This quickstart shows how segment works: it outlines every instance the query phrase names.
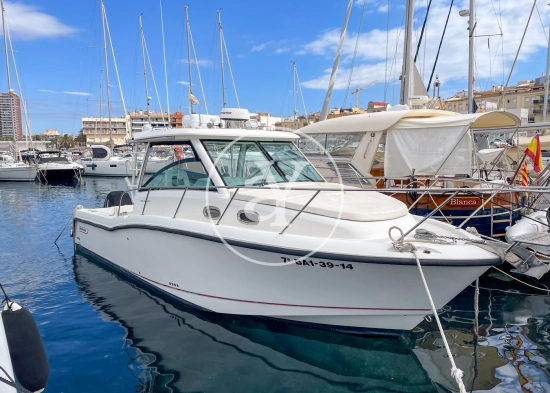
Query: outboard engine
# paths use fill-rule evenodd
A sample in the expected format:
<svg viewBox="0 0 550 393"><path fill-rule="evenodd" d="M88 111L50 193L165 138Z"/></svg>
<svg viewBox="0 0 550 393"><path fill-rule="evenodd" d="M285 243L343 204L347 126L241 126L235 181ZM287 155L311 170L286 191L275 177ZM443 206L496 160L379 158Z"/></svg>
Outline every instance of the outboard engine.
<svg viewBox="0 0 550 393"><path fill-rule="evenodd" d="M49 374L49 366L42 340L36 323L32 315L29 310L9 300L1 313L10 356L14 373L20 385L33 392L41 392L46 386Z"/></svg>

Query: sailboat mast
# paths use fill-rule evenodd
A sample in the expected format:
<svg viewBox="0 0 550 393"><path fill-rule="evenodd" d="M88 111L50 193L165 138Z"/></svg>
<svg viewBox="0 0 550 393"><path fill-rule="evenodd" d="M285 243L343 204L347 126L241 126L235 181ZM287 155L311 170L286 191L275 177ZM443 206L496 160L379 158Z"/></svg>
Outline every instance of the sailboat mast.
<svg viewBox="0 0 550 393"><path fill-rule="evenodd" d="M473 95L474 81L474 55L475 49L474 32L476 23L475 10L475 0L470 0L469 5L469 52L468 75L468 113L474 113L474 104L473 106L474 99Z"/></svg>
<svg viewBox="0 0 550 393"><path fill-rule="evenodd" d="M142 51L143 71L146 100L146 109L148 117L148 122L150 125L151 121L150 113L149 106L150 106L148 92L148 87L146 71L145 51L144 42L144 33L143 31L141 15L140 14L138 18L139 20L140 34Z"/></svg>
<svg viewBox="0 0 550 393"><path fill-rule="evenodd" d="M224 73L223 49L223 37L221 21L220 10L217 11L218 19L219 40L220 42L220 57L221 71L222 93L222 98L223 108L227 107L226 106L225 88Z"/></svg>
<svg viewBox="0 0 550 393"><path fill-rule="evenodd" d="M11 83L9 67L8 52L7 44L6 23L5 14L4 1L0 0L0 5L2 9L2 24L4 45L5 57L7 80L8 93L10 102L10 112L12 112L11 91ZM13 140L14 144L16 144L17 139L15 123L13 117L13 113L11 113L11 123L13 134ZM17 150L16 145L13 147ZM13 159L17 159L16 155Z"/></svg>
<svg viewBox="0 0 550 393"><path fill-rule="evenodd" d="M342 47L345 37L349 18L354 0L350 0L347 9L343 27L341 33L340 39L336 55L335 61L334 61L331 75L325 99L320 115L319 122L327 119L328 114L332 92L334 87L336 75L339 65L340 55Z"/></svg>
<svg viewBox="0 0 550 393"><path fill-rule="evenodd" d="M102 13L102 26L104 45L104 54L106 77L107 100L108 110L108 117L109 137L110 139L109 144L112 151L114 144L112 132L112 123L111 104L110 93L109 74L108 63L107 48L107 44L105 24L105 9L103 0L100 0Z"/></svg>
<svg viewBox="0 0 550 393"><path fill-rule="evenodd" d="M546 122L547 120L548 102L550 78L549 79L550 69L550 41L549 43L547 55L547 61L546 76L544 84L544 100L542 112L542 116L541 120L542 122ZM550 33L550 29L549 27L549 31Z"/></svg>
<svg viewBox="0 0 550 393"><path fill-rule="evenodd" d="M410 96L411 63L412 30L412 27L414 19L414 0L407 0L406 7L405 29L404 34L404 48L401 81L400 104L404 105L408 105Z"/></svg>
<svg viewBox="0 0 550 393"><path fill-rule="evenodd" d="M296 81L296 77L295 61L291 61L292 65L293 85L293 117L294 129L296 129Z"/></svg>
<svg viewBox="0 0 550 393"><path fill-rule="evenodd" d="M185 7L186 29L187 46L188 64L189 84L188 88L189 92L188 96L189 108L189 112L190 114L194 113L193 108L193 103L191 99L192 87L192 69L191 65L190 38L190 29L188 11L188 6Z"/></svg>
<svg viewBox="0 0 550 393"><path fill-rule="evenodd" d="M103 83L102 74L103 74L103 70L101 70L100 73L100 87L99 106L99 114L100 120L99 118L100 123L99 134L100 143L102 142L103 128L103 116L102 99L103 90L102 92Z"/></svg>

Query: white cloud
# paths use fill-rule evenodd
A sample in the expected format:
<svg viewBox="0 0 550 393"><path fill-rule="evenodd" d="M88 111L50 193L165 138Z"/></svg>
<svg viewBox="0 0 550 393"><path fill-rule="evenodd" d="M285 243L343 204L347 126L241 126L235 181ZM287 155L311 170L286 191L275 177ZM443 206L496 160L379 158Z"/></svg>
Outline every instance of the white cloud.
<svg viewBox="0 0 550 393"><path fill-rule="evenodd" d="M490 49L488 47L488 37L476 37L476 72L476 89L489 89L494 85L505 83L527 21L531 7L526 7L525 3L512 0L500 0L504 46L500 35L489 37ZM361 34L353 77L352 85L360 86L375 79L383 83L386 77L386 64L389 72L395 55L396 60L388 79L392 81L400 76L403 42L403 26L398 26L387 31L376 29L365 31ZM467 89L468 43L467 18L458 16L458 10L468 9L468 0L459 0L453 6L435 73L439 74L443 91L451 88L455 90ZM435 58L449 9L447 3L433 2L430 11L427 34L424 38L417 65L427 84ZM534 61L534 56L539 52L547 52L547 42L537 14L533 15L515 69L523 63L532 67L531 75L523 75L522 78L535 79L545 70L546 62ZM310 56L320 56L332 60L339 41L340 29L321 32L317 39L303 46L297 53ZM476 36L496 34L500 33L498 13L498 7L493 8L492 0L477 0L477 19ZM340 66L334 89L346 89L350 65L355 47L356 35L348 32L342 51ZM303 83L305 87L316 89L326 89L331 70L327 69L324 74ZM412 55L416 50L416 40L419 35L425 12L421 11L416 13L415 24L416 30L413 34ZM550 7L540 7L539 10L545 26L550 22ZM389 37L388 57L386 60L386 33ZM385 3L375 0L367 0L378 5ZM363 5L363 0L356 0L356 6ZM512 76L510 84L514 84L518 81ZM424 57L424 44L426 48Z"/></svg>
<svg viewBox="0 0 550 393"><path fill-rule="evenodd" d="M286 53L290 51L290 48L285 47L283 48L279 48L275 50L276 55L277 54Z"/></svg>
<svg viewBox="0 0 550 393"><path fill-rule="evenodd" d="M58 94L78 95L79 96L92 96L93 94L85 92L67 91L55 91L47 89L38 89L38 91L49 93Z"/></svg>
<svg viewBox="0 0 550 393"><path fill-rule="evenodd" d="M189 82L185 81L178 81L175 83L184 85L188 86L189 84Z"/></svg>
<svg viewBox="0 0 550 393"><path fill-rule="evenodd" d="M209 60L203 60L199 59L195 62L196 61L192 59L190 62L192 64L198 64L199 66L210 67L214 65L215 64L213 61ZM189 61L186 59L182 59L178 62L185 64L189 64Z"/></svg>
<svg viewBox="0 0 550 393"><path fill-rule="evenodd" d="M21 3L13 2L5 2L7 24L10 30L11 37L15 39L30 40L41 38L54 38L64 36L69 36L77 32L77 29L66 25L61 22L55 17L46 13L39 11L38 7Z"/></svg>
<svg viewBox="0 0 550 393"><path fill-rule="evenodd" d="M92 94L91 93L83 92L65 91L62 93L71 95L86 96L92 96Z"/></svg>
<svg viewBox="0 0 550 393"><path fill-rule="evenodd" d="M261 50L265 49L266 45L265 42L264 44L256 45L251 48L251 51L254 52L263 51Z"/></svg>

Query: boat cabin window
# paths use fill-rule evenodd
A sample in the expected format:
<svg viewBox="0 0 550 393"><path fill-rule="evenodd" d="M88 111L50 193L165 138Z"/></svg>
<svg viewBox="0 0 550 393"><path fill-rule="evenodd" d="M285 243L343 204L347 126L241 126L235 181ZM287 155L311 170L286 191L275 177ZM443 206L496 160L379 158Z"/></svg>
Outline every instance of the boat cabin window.
<svg viewBox="0 0 550 393"><path fill-rule="evenodd" d="M328 153L335 157L352 157L359 146L365 133L351 133L349 134L319 134L304 136L299 140L298 145L303 152L307 155L323 155Z"/></svg>
<svg viewBox="0 0 550 393"><path fill-rule="evenodd" d="M149 149L145 173L153 173L147 180L144 176L142 188L198 187L207 187L213 185L201 161L197 159L190 143L182 143L166 144L165 141L162 145L151 143Z"/></svg>
<svg viewBox="0 0 550 393"><path fill-rule="evenodd" d="M299 181L323 182L323 179L292 142L220 141L210 141L203 141L204 146L215 165L226 185L231 186L247 186Z"/></svg>

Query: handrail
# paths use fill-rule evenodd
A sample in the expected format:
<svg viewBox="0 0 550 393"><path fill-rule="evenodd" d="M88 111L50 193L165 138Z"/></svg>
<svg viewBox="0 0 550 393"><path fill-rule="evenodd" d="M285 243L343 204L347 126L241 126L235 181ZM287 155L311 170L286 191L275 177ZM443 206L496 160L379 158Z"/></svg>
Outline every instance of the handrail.
<svg viewBox="0 0 550 393"><path fill-rule="evenodd" d="M402 237L402 239L403 239L415 229L436 213L441 210L443 206L444 206L453 198L457 195L459 191L456 191L449 197L444 202L431 212L405 233Z"/></svg>
<svg viewBox="0 0 550 393"><path fill-rule="evenodd" d="M144 215L144 213L148 200L151 189L149 189L146 196L144 205L142 211L141 215Z"/></svg>
<svg viewBox="0 0 550 393"><path fill-rule="evenodd" d="M458 226L458 228L462 228L462 226L477 214L481 209L485 207L485 205L493 199L498 193L494 193L493 195L484 202L467 218ZM491 218L493 215L494 214L491 214Z"/></svg>
<svg viewBox="0 0 550 393"><path fill-rule="evenodd" d="M452 192L456 191L469 192L484 192L488 193L521 192L548 193L548 188L544 187L511 185L507 184L498 184L499 188L459 188L455 187L443 188L429 188L428 191L439 191ZM375 188L367 188L363 189L350 186L341 185L341 187L330 188L318 187L285 187L284 183L280 183L284 186L276 188L293 191L307 191L318 190L332 192L336 191L357 192L379 192L408 193L412 189L390 188L379 189ZM243 189L266 190L272 187L266 186L202 186L187 186L165 187L155 187L131 189L138 191L173 190L181 190L190 189L188 190L215 191L218 189ZM418 188L419 191L424 189Z"/></svg>
<svg viewBox="0 0 550 393"><path fill-rule="evenodd" d="M534 187L510 186L504 189L502 188L466 188L428 189L421 195L430 195L434 191L446 191L444 193L453 192L448 198L404 234L404 238L428 219L437 213L461 192L473 193L479 191L492 194L488 199L484 200L482 204L472 213L466 217L460 217L465 219L457 228L461 228L481 210L485 206L490 202L499 194L508 193L511 202L513 192L548 193L547 187L542 189ZM234 189L235 191L215 225L219 225L225 214L241 189L263 190L272 189L268 187L248 186L221 186L213 188L208 186L183 186L179 187L162 187L130 189L124 193L137 190L142 191L148 190L141 214L143 216L152 190L184 190L175 212L172 218L176 218L185 196L188 190L209 191L219 189ZM317 196L320 192L330 192L339 191L352 192L356 191L367 192L391 192L395 194L410 192L410 189L368 189L345 187L336 188L294 187L280 187L283 189L294 191L315 191L314 195L307 202L298 212L280 233L283 234ZM123 194L119 202L119 206L118 215L120 215L121 205Z"/></svg>
<svg viewBox="0 0 550 393"><path fill-rule="evenodd" d="M131 190L126 190L128 191L124 191L120 196L118 208L117 212L117 216L120 216L120 213L122 200L125 194L127 194L131 196L129 193Z"/></svg>
<svg viewBox="0 0 550 393"><path fill-rule="evenodd" d="M286 230L297 218L307 207L315 198L321 191L322 190L317 190L316 192L301 209L293 218L287 225L279 234L283 234Z"/></svg>
<svg viewBox="0 0 550 393"><path fill-rule="evenodd" d="M238 186L235 192L230 199L229 203L228 204L221 215L220 216L220 217L216 223L218 226L222 219L229 207L235 197L239 191L240 190L240 186L239 188Z"/></svg>
<svg viewBox="0 0 550 393"><path fill-rule="evenodd" d="M188 189L185 189L183 194L181 198L174 214L173 219L175 219L180 207L183 200L186 194L187 190Z"/></svg>

